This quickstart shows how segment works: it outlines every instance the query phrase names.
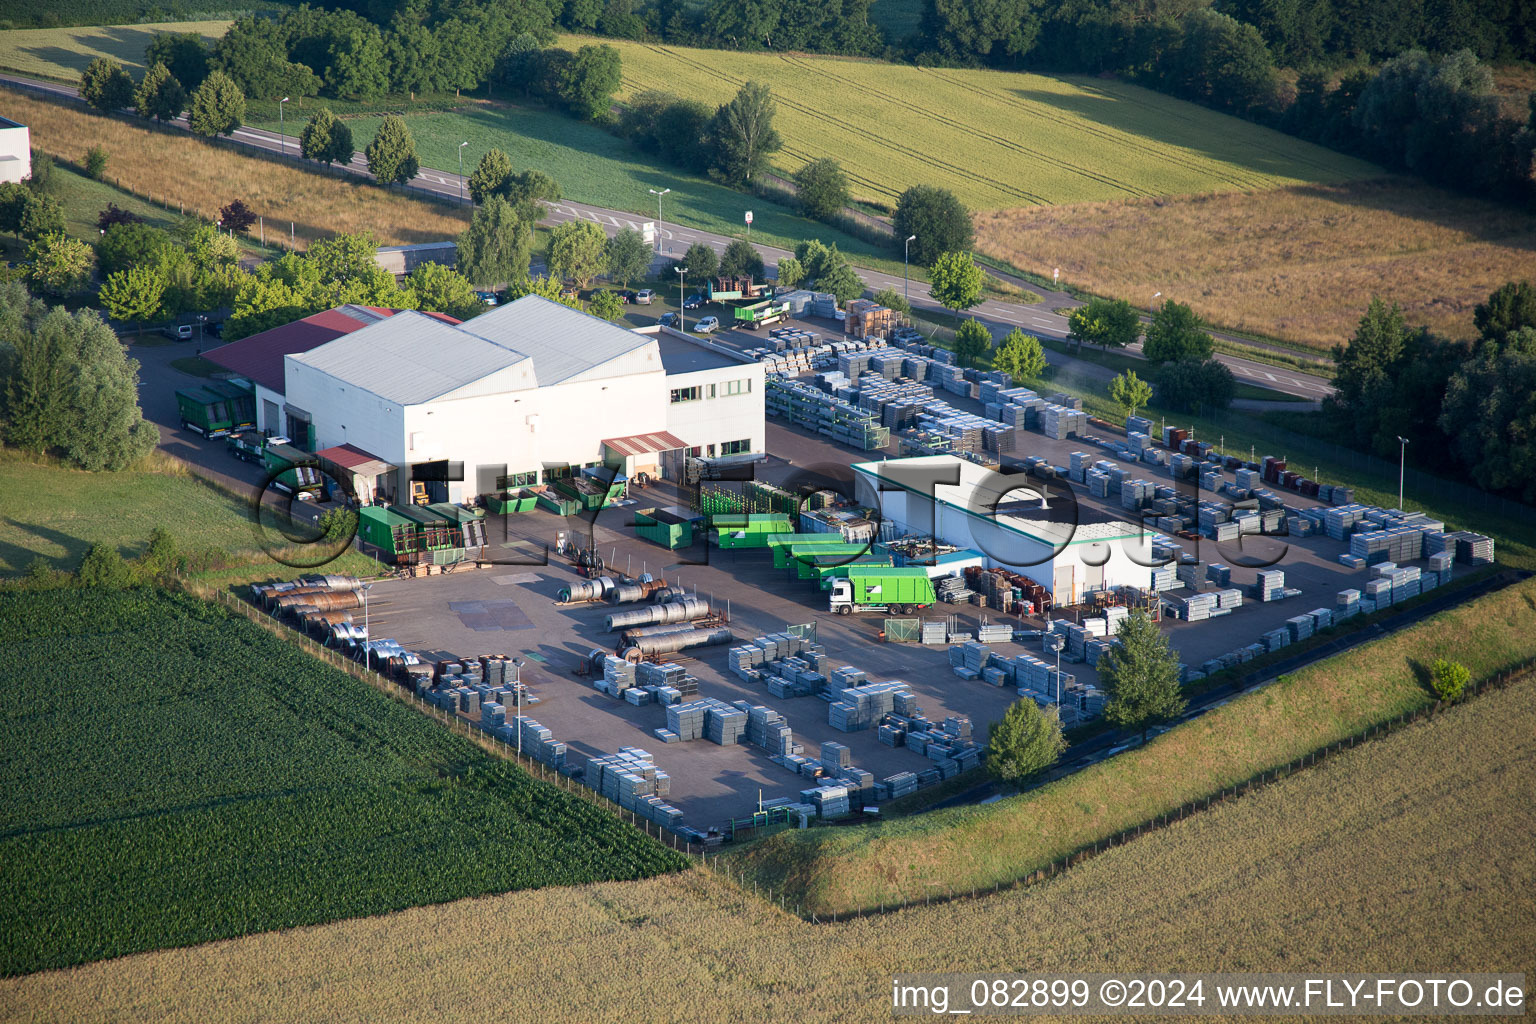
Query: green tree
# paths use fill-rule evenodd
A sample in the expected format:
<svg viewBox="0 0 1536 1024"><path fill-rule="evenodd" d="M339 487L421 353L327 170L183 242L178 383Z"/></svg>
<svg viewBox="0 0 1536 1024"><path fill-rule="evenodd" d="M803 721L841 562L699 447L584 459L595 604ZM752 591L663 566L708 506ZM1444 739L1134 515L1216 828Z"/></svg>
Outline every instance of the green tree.
<svg viewBox="0 0 1536 1024"><path fill-rule="evenodd" d="M1360 320L1354 337L1344 346L1336 346L1332 351L1335 367L1333 379L1334 393L1325 400L1325 407L1357 437L1368 440L1375 434L1382 407L1389 403L1394 391L1394 384L1409 345L1410 333L1400 309L1395 303L1389 306L1378 296L1373 296L1366 312Z"/></svg>
<svg viewBox="0 0 1536 1024"><path fill-rule="evenodd" d="M614 94L621 84L622 66L620 53L609 45L588 45L580 48L561 70L558 87L560 97L573 114L586 120L600 120L607 116Z"/></svg>
<svg viewBox="0 0 1536 1024"><path fill-rule="evenodd" d="M1140 334L1141 326L1135 309L1125 300L1093 299L1084 305L1073 309L1068 316L1069 330L1068 339L1080 347L1084 343L1097 344L1104 348L1114 347L1123 348L1135 342Z"/></svg>
<svg viewBox="0 0 1536 1024"><path fill-rule="evenodd" d="M1443 659L1436 659L1432 666L1432 687L1439 700L1453 702L1461 699L1471 679L1471 673L1464 664Z"/></svg>
<svg viewBox="0 0 1536 1024"><path fill-rule="evenodd" d="M94 180L101 180L109 159L109 155L106 149L99 145L93 145L87 151L85 161L85 170L88 176Z"/></svg>
<svg viewBox="0 0 1536 1024"><path fill-rule="evenodd" d="M416 176L419 166L414 139L405 119L397 115L389 115L384 118L374 138L365 151L370 171L378 181L385 184L408 183Z"/></svg>
<svg viewBox="0 0 1536 1024"><path fill-rule="evenodd" d="M134 102L134 88L132 79L117 61L107 57L98 57L90 62L82 73L79 87L81 98L93 108L104 113L119 110Z"/></svg>
<svg viewBox="0 0 1536 1024"><path fill-rule="evenodd" d="M318 76L305 65L288 59L284 26L273 18L246 16L238 19L215 44L210 59L210 65L232 78L245 95L274 100L282 96L303 97L317 95L321 84Z"/></svg>
<svg viewBox="0 0 1536 1024"><path fill-rule="evenodd" d="M682 263L687 269L686 279L691 283L702 284L716 277L719 271L719 259L713 248L702 242L695 242L688 248L682 259Z"/></svg>
<svg viewBox="0 0 1536 1024"><path fill-rule="evenodd" d="M61 297L73 294L89 280L93 262L93 251L89 245L69 237L60 232L52 232L32 242L26 254L33 263L28 275L31 283L44 292Z"/></svg>
<svg viewBox="0 0 1536 1024"><path fill-rule="evenodd" d="M1143 353L1148 362L1159 363L1187 360L1202 362L1210 358L1214 351L1214 339L1204 329L1204 322L1189 306L1169 299L1154 315L1147 329Z"/></svg>
<svg viewBox="0 0 1536 1024"><path fill-rule="evenodd" d="M439 263L424 263L415 268L407 277L407 285L416 297L418 308L424 311L441 312L461 320L466 320L476 315L485 308L475 293L472 284L465 276Z"/></svg>
<svg viewBox="0 0 1536 1024"><path fill-rule="evenodd" d="M203 136L231 135L242 125L245 115L245 96L232 79L221 71L213 71L192 95L188 120L191 130Z"/></svg>
<svg viewBox="0 0 1536 1024"><path fill-rule="evenodd" d="M768 85L755 81L750 81L741 87L735 97L716 111L708 131L712 152L710 173L722 181L737 187L750 183L766 169L769 157L782 147L782 140L773 125L777 108Z"/></svg>
<svg viewBox="0 0 1536 1024"><path fill-rule="evenodd" d="M109 275L99 290L98 300L104 310L115 319L139 324L141 331L143 323L161 318L165 284L163 277L151 267L139 265Z"/></svg>
<svg viewBox="0 0 1536 1024"><path fill-rule="evenodd" d="M459 237L457 255L459 272L475 285L482 287L509 285L527 278L532 253L534 217L530 208L515 206L502 197L493 196L475 211L468 229Z"/></svg>
<svg viewBox="0 0 1536 1024"><path fill-rule="evenodd" d="M610 322L620 321L624 314L624 304L615 291L602 290L593 294L587 306L587 311L593 315Z"/></svg>
<svg viewBox="0 0 1536 1024"><path fill-rule="evenodd" d="M389 89L389 67L385 52L383 37L376 25L355 25L344 31L332 42L329 53L329 65L325 73L325 82L328 92L340 98L352 100L367 100L383 95Z"/></svg>
<svg viewBox="0 0 1536 1024"><path fill-rule="evenodd" d="M727 246L719 261L719 276L745 278L755 280L761 280L765 268L763 259L757 249L743 239L733 239Z"/></svg>
<svg viewBox="0 0 1536 1024"><path fill-rule="evenodd" d="M349 164L354 154L354 142L351 128L336 117L328 107L322 107L308 121L300 134L300 152L303 157L329 165L334 163Z"/></svg>
<svg viewBox="0 0 1536 1024"><path fill-rule="evenodd" d="M995 778L1015 785L1032 779L1053 766L1067 747L1057 708L1043 713L1034 700L1023 697L1010 705L1001 720L993 723L988 731L986 764L988 770Z"/></svg>
<svg viewBox="0 0 1536 1024"><path fill-rule="evenodd" d="M135 94L134 101L137 114L141 117L167 122L172 121L179 117L188 104L185 89L164 63L155 63L146 73Z"/></svg>
<svg viewBox="0 0 1536 1024"><path fill-rule="evenodd" d="M1439 424L1450 440L1451 453L1469 467L1472 480L1485 489L1509 493L1526 502L1536 502L1536 353L1522 347L1485 346L1477 356L1458 367L1446 385Z"/></svg>
<svg viewBox="0 0 1536 1024"><path fill-rule="evenodd" d="M557 202L563 197L559 184L551 177L538 169L528 169L512 174L508 179L505 188L507 198L514 203L547 201L545 202Z"/></svg>
<svg viewBox="0 0 1536 1024"><path fill-rule="evenodd" d="M786 288L797 288L805 279L805 269L798 259L792 256L779 259L776 270L778 286Z"/></svg>
<svg viewBox="0 0 1536 1024"><path fill-rule="evenodd" d="M133 567L133 575L138 583L166 583L175 577L180 567L180 558L175 540L165 528L156 526L151 532L148 545Z"/></svg>
<svg viewBox="0 0 1536 1024"><path fill-rule="evenodd" d="M818 220L827 221L838 215L849 203L851 198L847 176L837 161L831 158L823 157L809 162L794 173L793 180L797 188L796 199L799 207L804 215Z"/></svg>
<svg viewBox="0 0 1536 1024"><path fill-rule="evenodd" d="M121 590L132 584L131 571L115 547L104 543L97 543L92 545L83 559L77 574L78 583L83 587Z"/></svg>
<svg viewBox="0 0 1536 1024"><path fill-rule="evenodd" d="M1476 306L1474 310L1474 323L1483 342L1501 344L1522 329L1536 327L1536 287L1529 281L1514 282L1510 281L1491 293L1487 301Z"/></svg>
<svg viewBox="0 0 1536 1024"><path fill-rule="evenodd" d="M1155 390L1159 405L1170 410L1201 413L1221 411L1229 407L1235 396L1236 381L1230 370L1215 358L1203 360L1180 360L1159 365L1156 369Z"/></svg>
<svg viewBox="0 0 1536 1024"><path fill-rule="evenodd" d="M983 283L983 274L968 252L950 252L937 257L930 270L930 294L945 307L957 313L970 308L980 301Z"/></svg>
<svg viewBox="0 0 1536 1024"><path fill-rule="evenodd" d="M62 206L54 196L25 190L26 194L21 205L18 224L19 234L26 239L35 240L54 234L62 235L65 226Z"/></svg>
<svg viewBox="0 0 1536 1024"><path fill-rule="evenodd" d="M651 247L640 233L632 228L624 228L606 241L606 264L608 277L627 287L630 281L643 278L651 263L653 253Z"/></svg>
<svg viewBox="0 0 1536 1024"><path fill-rule="evenodd" d="M1143 743L1151 728L1182 713L1187 703L1180 689L1177 657L1155 621L1143 611L1133 611L1121 624L1117 635L1120 642L1099 661L1099 676L1109 695L1105 708L1105 718L1116 726L1140 733Z"/></svg>
<svg viewBox="0 0 1536 1024"><path fill-rule="evenodd" d="M1039 339L1014 327L1004 339L993 359L993 368L1007 373L1014 383L1041 378L1044 374L1047 364L1043 347Z"/></svg>
<svg viewBox="0 0 1536 1024"><path fill-rule="evenodd" d="M838 304L845 304L852 299L860 297L865 289L865 282L857 274L849 263L838 254L839 258L824 272L817 278L817 289L832 294L837 298Z"/></svg>
<svg viewBox="0 0 1536 1024"><path fill-rule="evenodd" d="M1110 399L1127 411L1129 416L1135 416L1136 412L1150 401L1153 395L1152 386L1138 377L1134 370L1126 370L1112 379L1108 388L1108 395Z"/></svg>
<svg viewBox="0 0 1536 1024"><path fill-rule="evenodd" d="M907 315L911 314L911 306L902 293L892 288L885 288L874 293L873 300L881 305Z"/></svg>
<svg viewBox="0 0 1536 1024"><path fill-rule="evenodd" d="M60 190L61 181L56 172L55 163L51 155L36 147L31 147L31 172L25 180L25 184L31 191L40 196L52 196Z"/></svg>
<svg viewBox="0 0 1536 1024"><path fill-rule="evenodd" d="M552 275L558 278L575 280L579 288L585 289L595 277L602 273L606 264L606 236L598 225L589 221L569 221L555 227L551 232L547 250L546 261Z"/></svg>
<svg viewBox="0 0 1536 1024"><path fill-rule="evenodd" d="M152 67L157 63L166 65L172 75L185 89L194 90L205 80L209 71L209 53L200 35L191 32L187 33L156 33L146 48L143 66Z"/></svg>
<svg viewBox="0 0 1536 1024"><path fill-rule="evenodd" d="M970 213L951 191L933 186L917 185L906 189L899 198L892 222L896 253L909 256L913 262L924 267L933 266L943 255L970 250L974 239L974 230ZM905 248L904 240L913 235L917 237Z"/></svg>
<svg viewBox="0 0 1536 1024"><path fill-rule="evenodd" d="M979 365L982 357L992 346L992 336L984 326L972 318L962 322L955 332L955 350L957 358L961 365L974 367Z"/></svg>
<svg viewBox="0 0 1536 1024"><path fill-rule="evenodd" d="M573 296L566 296L561 282L557 278L540 276L525 277L508 285L508 300L510 301L532 294L581 310L582 305L579 299Z"/></svg>
<svg viewBox="0 0 1536 1024"><path fill-rule="evenodd" d="M510 180L512 176L512 166L510 158L503 150L493 147L484 154L469 177L466 184L471 199L479 205L492 195L507 197L509 193Z"/></svg>

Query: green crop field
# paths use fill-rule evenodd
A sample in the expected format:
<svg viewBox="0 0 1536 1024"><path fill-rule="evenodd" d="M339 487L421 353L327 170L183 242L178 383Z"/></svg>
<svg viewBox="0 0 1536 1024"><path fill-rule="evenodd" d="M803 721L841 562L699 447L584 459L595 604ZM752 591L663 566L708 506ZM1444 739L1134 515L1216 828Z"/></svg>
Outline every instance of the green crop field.
<svg viewBox="0 0 1536 1024"><path fill-rule="evenodd" d="M196 32L211 41L222 35L230 23L226 20L205 20L122 25L102 25L74 28L50 28L13 30L0 33L0 68L24 74L75 82L88 64L97 57L109 56L121 63L137 78L142 72L145 49L155 34Z"/></svg>
<svg viewBox="0 0 1536 1024"><path fill-rule="evenodd" d="M744 213L753 210L752 239L789 248L807 237L837 243L842 251L883 258L888 265L900 267L886 252L765 200L657 163L600 128L542 108L468 101L458 110L406 114L423 166L457 172L459 142L468 141L463 154L466 175L489 149L497 146L508 153L515 168L539 168L557 180L566 199L632 213L635 224L656 218L656 201L650 190L672 189L661 208L664 227L678 225L728 235L745 234ZM376 134L381 115L348 116L357 149L362 150ZM296 135L302 126L290 108L287 121L288 134ZM276 114L251 121L259 127L277 129Z"/></svg>
<svg viewBox="0 0 1536 1024"><path fill-rule="evenodd" d="M1254 191L1301 183L1338 181L1380 175L1381 169L1256 125L1132 85L1087 77L1052 77L1020 73L928 68L835 58L698 50L606 39L623 54L623 97L648 89L665 90L709 103L723 103L748 78L770 84L780 108L776 125L786 143L774 164L789 172L814 158L832 155L844 165L858 196L889 205L903 189L918 183L948 187L973 209L986 209L1215 191ZM594 40L567 36L567 47Z"/></svg>
<svg viewBox="0 0 1536 1024"><path fill-rule="evenodd" d="M685 860L595 806L527 774L404 704L309 656L254 623L191 597L149 590L110 592L71 590L8 595L0 605L0 663L4 665L8 697L0 717L0 782L6 791L0 849L8 880L0 900L0 974L16 974L154 949L512 890L647 876L685 866Z"/></svg>
<svg viewBox="0 0 1536 1024"><path fill-rule="evenodd" d="M776 834L731 855L735 869L821 915L922 901L925 892L962 892L1012 881L1084 847L1234 785L1433 701L1423 679L1436 657L1460 660L1480 680L1536 656L1536 637L1530 629L1536 598L1536 581L1527 580L1432 617L1401 632L1308 667L1171 730L1136 749L1039 788L989 805L957 808L860 827L814 829Z"/></svg>

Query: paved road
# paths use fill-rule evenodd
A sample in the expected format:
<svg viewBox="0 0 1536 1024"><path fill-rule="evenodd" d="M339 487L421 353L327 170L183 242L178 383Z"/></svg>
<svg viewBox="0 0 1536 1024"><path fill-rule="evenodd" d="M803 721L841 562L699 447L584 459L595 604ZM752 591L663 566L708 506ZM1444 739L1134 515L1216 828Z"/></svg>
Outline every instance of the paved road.
<svg viewBox="0 0 1536 1024"><path fill-rule="evenodd" d="M1015 283L1043 295L1040 304L1019 304L988 298L971 311L999 337L1016 327L1059 340L1068 334L1066 314L1080 303L1068 293L1043 290L1032 284L1014 279ZM1218 354L1216 358L1228 366L1238 379L1316 401L1332 393L1332 386L1323 378L1240 357ZM547 204L545 223L554 224L577 219L593 221L611 235L625 227L639 228L643 219L637 215L569 201ZM700 241L722 252L730 238L663 222L658 226L663 254L679 257L690 245ZM859 270L871 290L890 288L906 292L914 308L943 311L920 284L911 288L899 277L866 267ZM298 160L298 138L263 129L243 126L233 136L248 145ZM464 196L465 182L457 173L423 167L411 185L452 199ZM78 99L78 90L72 87L9 74L0 74L0 82L12 82L59 96ZM361 177L371 177L363 153L357 152L345 169ZM770 266L789 254L789 250L758 244L759 251ZM1127 350L1134 356L1141 356L1140 343ZM1244 340L1217 332L1217 336L1237 341ZM185 118L174 123L185 129ZM989 271L1003 280L1009 276Z"/></svg>

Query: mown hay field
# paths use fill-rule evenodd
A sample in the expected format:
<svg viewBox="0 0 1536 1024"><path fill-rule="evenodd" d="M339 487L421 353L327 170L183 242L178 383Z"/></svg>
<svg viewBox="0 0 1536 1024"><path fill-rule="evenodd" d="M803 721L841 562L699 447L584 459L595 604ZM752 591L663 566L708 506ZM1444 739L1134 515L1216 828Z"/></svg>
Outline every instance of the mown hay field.
<svg viewBox="0 0 1536 1024"><path fill-rule="evenodd" d="M385 190L353 179L323 174L240 153L175 130L157 130L88 112L82 108L37 100L21 91L0 87L0 105L8 116L29 125L33 146L81 166L89 147L99 144L110 154L106 177L111 183L212 220L229 201L240 197L253 212L263 217L268 241L288 238L291 224L298 249L317 239L344 232L372 231L379 244L409 244L454 238L468 226L468 210Z"/></svg>
<svg viewBox="0 0 1536 1024"><path fill-rule="evenodd" d="M531 776L421 713L310 655L241 616L185 595L141 590L11 593L0 602L0 664L4 665L8 700L0 714L0 783L7 796L0 814L0 857L9 878L0 899L0 974L18 974L143 951L537 886L639 878L686 866L686 860L595 805Z"/></svg>
<svg viewBox="0 0 1536 1024"><path fill-rule="evenodd" d="M63 1022L395 1021L434 1024L522 1021L889 1021L891 974L908 971L1355 971L1420 972L1536 970L1536 933L1527 896L1535 886L1536 686L1527 681L1338 756L1323 765L1113 850L1037 887L832 925L806 923L699 869L652 879L509 894L121 959L0 982L0 1001L15 1017Z"/></svg>
<svg viewBox="0 0 1536 1024"><path fill-rule="evenodd" d="M1457 194L1404 177L1336 184L1302 185L1255 193L1225 193L993 211L976 216L979 252L1047 277L1059 266L1063 282L1146 307L1154 291L1189 304L1213 323L1326 350L1349 339L1373 294L1402 305L1410 324L1424 324L1453 338L1473 335L1472 308L1503 283L1536 276L1536 213Z"/></svg>
<svg viewBox="0 0 1536 1024"><path fill-rule="evenodd" d="M231 23L227 19L122 25L103 25L67 28L23 29L0 32L0 68L22 74L75 82L91 60L104 56L114 58L137 78L142 75L145 49L157 33L196 33L210 42L223 35Z"/></svg>
<svg viewBox="0 0 1536 1024"><path fill-rule="evenodd" d="M1536 655L1536 582L1533 578L1469 602L1391 636L1318 663L1158 736L1151 742L1055 782L990 805L959 808L867 826L777 833L728 857L735 869L825 916L924 900L926 893L984 889L1022 877L1088 845L1172 811L1188 801L1205 798L1367 728L1433 702L1425 681L1429 665L1440 656L1462 661L1479 679Z"/></svg>
<svg viewBox="0 0 1536 1024"><path fill-rule="evenodd" d="M785 144L773 163L787 173L818 157L834 156L848 173L856 196L891 206L901 191L915 183L950 187L969 207L982 210L1225 190L1256 191L1300 183L1343 181L1381 173L1370 165L1253 124L1135 86L1099 79L971 70L925 68L836 58L700 50L608 39L624 59L621 99L654 88L712 104L724 103L746 80L757 79L771 86L779 108L775 124ZM568 47L593 40L567 36Z"/></svg>

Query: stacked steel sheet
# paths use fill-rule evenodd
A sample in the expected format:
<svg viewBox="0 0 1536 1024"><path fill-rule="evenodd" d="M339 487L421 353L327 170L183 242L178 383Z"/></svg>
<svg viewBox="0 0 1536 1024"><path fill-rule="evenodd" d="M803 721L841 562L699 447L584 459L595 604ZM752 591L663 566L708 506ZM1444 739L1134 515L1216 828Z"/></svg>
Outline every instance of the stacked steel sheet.
<svg viewBox="0 0 1536 1024"><path fill-rule="evenodd" d="M1254 587L1255 596L1261 602L1268 602L1283 599L1285 587L1285 578L1283 570L1260 570L1257 574L1257 578Z"/></svg>
<svg viewBox="0 0 1536 1024"><path fill-rule="evenodd" d="M1286 620L1292 642L1299 642L1312 636L1315 631L1315 623L1311 615L1299 615Z"/></svg>

